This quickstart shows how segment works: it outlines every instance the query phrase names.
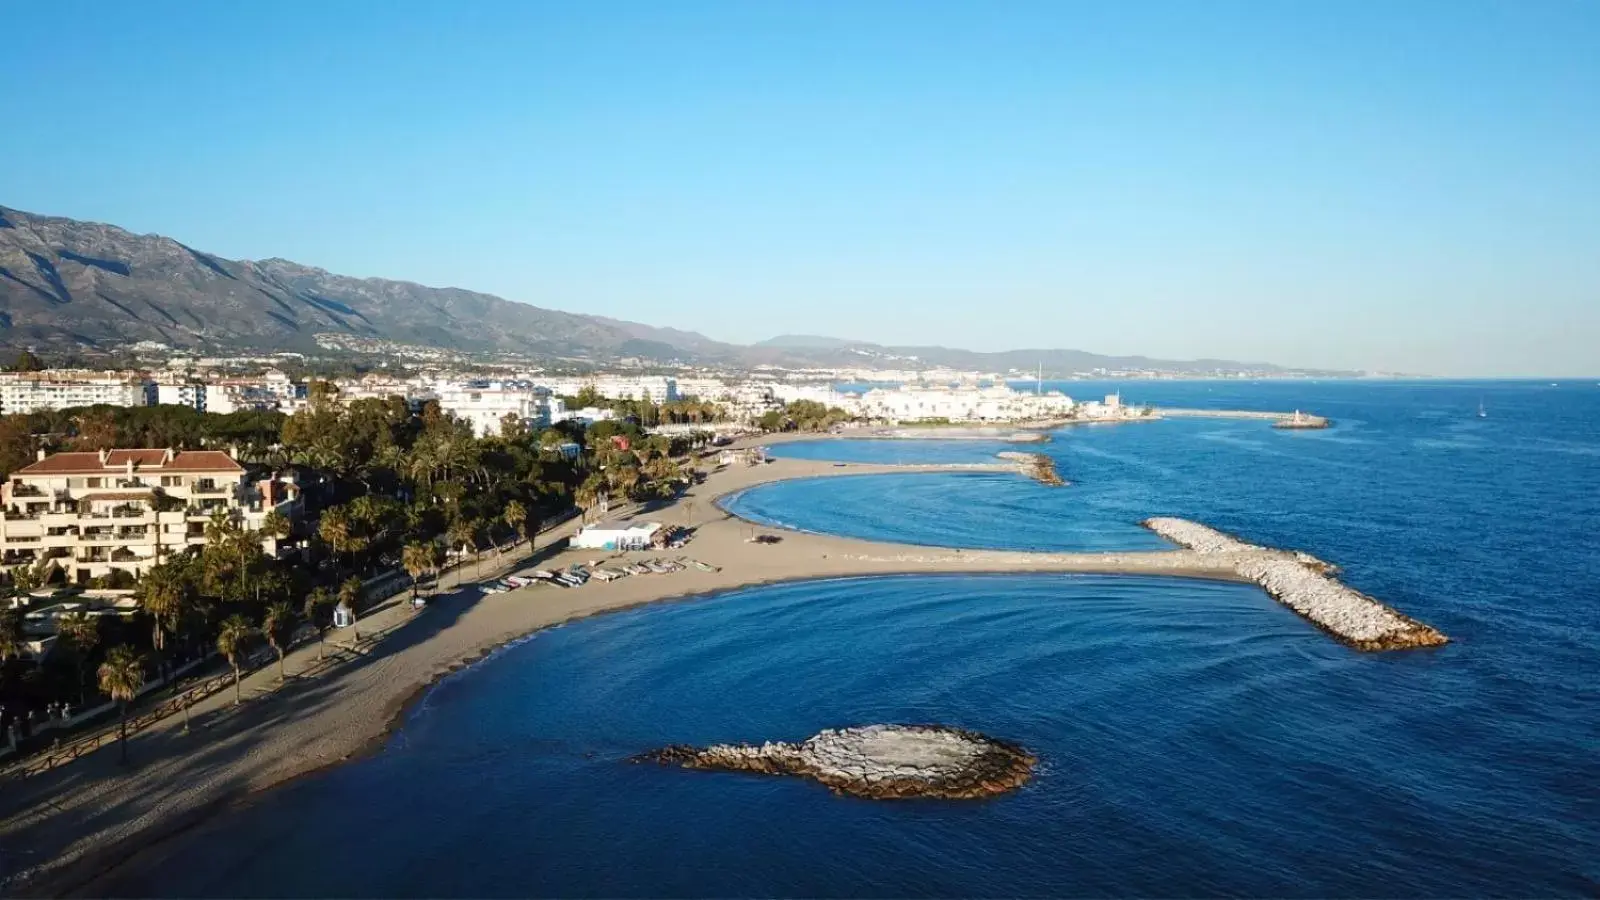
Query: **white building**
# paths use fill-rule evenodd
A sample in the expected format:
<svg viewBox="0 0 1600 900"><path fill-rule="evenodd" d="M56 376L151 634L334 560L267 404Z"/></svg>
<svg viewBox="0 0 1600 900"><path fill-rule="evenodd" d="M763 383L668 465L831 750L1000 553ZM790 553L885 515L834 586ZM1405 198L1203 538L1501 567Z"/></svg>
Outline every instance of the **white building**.
<svg viewBox="0 0 1600 900"><path fill-rule="evenodd" d="M655 536L661 529L660 523L633 523L611 522L583 526L571 539L571 546L575 548L609 550L646 550L652 547Z"/></svg>
<svg viewBox="0 0 1600 900"><path fill-rule="evenodd" d="M206 393L206 412L226 415L244 410L279 410L284 399L260 385L225 382L208 385Z"/></svg>
<svg viewBox="0 0 1600 900"><path fill-rule="evenodd" d="M697 377L683 378L676 378L676 390L679 397L693 397L705 401L717 401L725 398L729 391L729 385L721 379L706 377Z"/></svg>
<svg viewBox="0 0 1600 900"><path fill-rule="evenodd" d="M647 400L659 404L678 400L680 395L676 378L662 376L642 376L596 375L583 378L569 378L552 380L545 385L553 393L565 396L576 396L586 388L590 388L604 398L618 400Z"/></svg>
<svg viewBox="0 0 1600 900"><path fill-rule="evenodd" d="M1059 392L1037 393L1018 391L1002 385L985 388L903 388L895 390L876 389L866 392L859 399L839 404L845 409L862 416L900 421L948 420L954 422L1005 422L1071 415L1074 409L1073 399Z"/></svg>
<svg viewBox="0 0 1600 900"><path fill-rule="evenodd" d="M167 553L205 543L205 527L216 509L258 531L267 513L276 510L293 521L301 512L299 489L293 482L274 479L250 481L244 468L226 452L212 450L122 449L40 455L37 461L12 473L0 490L0 568L54 564L64 570L70 583L81 584L119 573L138 578ZM262 536L263 550L276 555L277 538Z"/></svg>
<svg viewBox="0 0 1600 900"><path fill-rule="evenodd" d="M774 383L768 389L775 398L785 403L800 401L808 401L820 403L828 407L842 407L847 403L854 399L854 395L849 395L836 391L828 384L806 384Z"/></svg>
<svg viewBox="0 0 1600 900"><path fill-rule="evenodd" d="M184 382L182 383L160 383L156 384L157 403L161 405L177 405L186 406L201 411L206 411L207 385L200 383Z"/></svg>
<svg viewBox="0 0 1600 900"><path fill-rule="evenodd" d="M47 370L33 373L0 373L0 414L28 413L102 404L114 406L149 406L157 400L155 384L143 375L115 372L96 372L77 370Z"/></svg>
<svg viewBox="0 0 1600 900"><path fill-rule="evenodd" d="M479 436L499 435L507 418L513 417L529 428L548 427L556 417L564 412L562 401L549 395L548 391L525 382L469 382L457 384L442 384L436 388L440 410L470 423Z"/></svg>
<svg viewBox="0 0 1600 900"><path fill-rule="evenodd" d="M552 405L559 407L559 411L552 409L551 424L564 421L576 421L586 426L598 421L612 421L617 419L617 413L611 409L603 409L595 407L587 407L575 410L566 408L564 402L559 398L552 398Z"/></svg>

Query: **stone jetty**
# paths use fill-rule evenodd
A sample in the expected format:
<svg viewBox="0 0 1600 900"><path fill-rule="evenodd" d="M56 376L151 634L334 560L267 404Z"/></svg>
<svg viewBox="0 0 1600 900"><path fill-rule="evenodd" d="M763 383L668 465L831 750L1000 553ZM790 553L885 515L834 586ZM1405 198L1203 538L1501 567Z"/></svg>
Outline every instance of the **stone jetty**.
<svg viewBox="0 0 1600 900"><path fill-rule="evenodd" d="M1323 429L1333 424L1329 418L1298 411L1290 412L1243 410L1180 408L1162 407L1154 409L1152 418L1206 418L1260 420L1271 421L1275 428L1294 430Z"/></svg>
<svg viewBox="0 0 1600 900"><path fill-rule="evenodd" d="M1441 645L1449 641L1443 634L1332 578L1338 568L1304 553L1275 550L1242 541L1213 528L1183 519L1158 516L1142 523L1153 532L1196 553L1226 557L1239 575L1259 584L1272 596L1322 630L1354 648L1367 652Z"/></svg>
<svg viewBox="0 0 1600 900"><path fill-rule="evenodd" d="M632 763L650 762L699 769L810 777L837 793L873 799L939 798L950 799L977 799L1013 791L1029 780L1036 758L1019 746L967 730L939 725L879 725L825 730L800 743L774 742L697 747L674 745L634 756Z"/></svg>
<svg viewBox="0 0 1600 900"><path fill-rule="evenodd" d="M1056 470L1054 460L1048 455L1041 453L1026 453L1014 451L1003 451L996 455L1002 458L1015 463L1022 474L1044 484L1052 486L1064 486L1066 483Z"/></svg>

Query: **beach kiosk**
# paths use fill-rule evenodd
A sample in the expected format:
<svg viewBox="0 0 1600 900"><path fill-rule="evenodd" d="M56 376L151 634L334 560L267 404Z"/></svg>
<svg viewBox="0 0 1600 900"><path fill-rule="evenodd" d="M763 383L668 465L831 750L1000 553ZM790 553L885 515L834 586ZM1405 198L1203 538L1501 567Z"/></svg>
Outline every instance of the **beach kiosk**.
<svg viewBox="0 0 1600 900"><path fill-rule="evenodd" d="M351 609L342 603L335 606L333 617L333 624L335 628L342 628L351 626L355 620L354 614Z"/></svg>
<svg viewBox="0 0 1600 900"><path fill-rule="evenodd" d="M652 522L638 523L612 522L583 526L571 540L571 546L577 548L619 551L651 549L655 536L661 529L661 524Z"/></svg>

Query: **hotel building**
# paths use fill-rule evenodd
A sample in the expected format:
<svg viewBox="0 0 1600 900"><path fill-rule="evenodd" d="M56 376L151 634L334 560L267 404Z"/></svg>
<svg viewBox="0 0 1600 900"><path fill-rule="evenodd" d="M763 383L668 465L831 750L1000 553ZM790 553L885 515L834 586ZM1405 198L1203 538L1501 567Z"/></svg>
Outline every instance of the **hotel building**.
<svg viewBox="0 0 1600 900"><path fill-rule="evenodd" d="M64 570L69 583L82 584L121 572L138 578L166 553L205 544L205 527L216 509L258 531L267 513L276 510L292 521L302 513L299 489L293 482L271 478L254 481L230 454L216 450L121 449L40 455L37 461L13 472L0 490L0 567L9 570L50 560ZM275 556L279 548L275 537L262 536L263 551Z"/></svg>

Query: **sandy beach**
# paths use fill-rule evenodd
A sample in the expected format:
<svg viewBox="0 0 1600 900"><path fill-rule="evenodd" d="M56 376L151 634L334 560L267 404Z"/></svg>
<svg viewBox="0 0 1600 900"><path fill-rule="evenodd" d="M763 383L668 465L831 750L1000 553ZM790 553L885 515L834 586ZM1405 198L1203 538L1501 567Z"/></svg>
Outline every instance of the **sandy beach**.
<svg viewBox="0 0 1600 900"><path fill-rule="evenodd" d="M277 690L276 667L266 666L245 679L246 703L234 709L229 691L195 704L193 733L181 734L181 716L160 721L130 739L131 766L120 767L112 744L76 761L31 777L0 782L0 834L7 893L92 893L94 879L138 850L152 854L151 846L262 790L378 748L412 701L436 679L529 632L588 615L659 601L795 579L921 573L1022 572L1122 573L1241 580L1228 558L1185 550L1113 553L1037 553L947 549L869 542L753 526L721 510L714 499L763 483L785 479L909 472L1016 471L1011 465L886 466L780 459L756 466L737 465L718 470L677 502L632 513L635 518L696 529L692 541L681 552L623 554L635 558L686 555L721 569L642 576L566 589L542 585L495 595L480 591L468 565L463 583L442 589L424 612L412 614L399 601L383 603L359 622L364 640L359 651L346 650L347 632L330 635L329 648L340 660L312 678L293 678L318 660L314 640L288 656L289 685ZM595 550L526 553L526 546L483 570L484 581L525 568L560 566L620 556ZM572 534L576 519L539 536L541 549ZM782 535L779 543L757 545L746 540L756 532Z"/></svg>

